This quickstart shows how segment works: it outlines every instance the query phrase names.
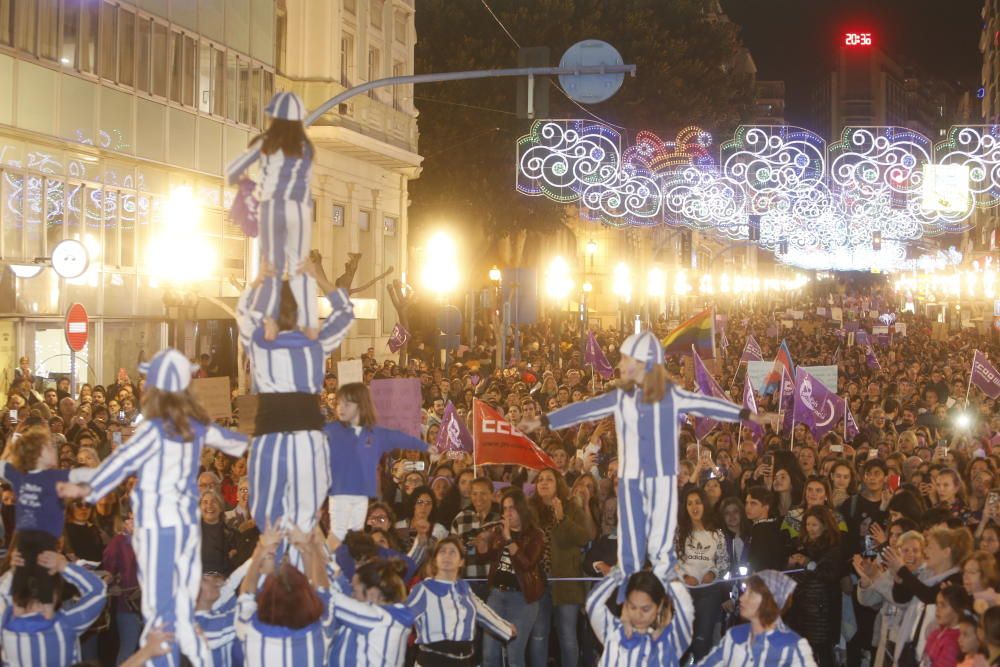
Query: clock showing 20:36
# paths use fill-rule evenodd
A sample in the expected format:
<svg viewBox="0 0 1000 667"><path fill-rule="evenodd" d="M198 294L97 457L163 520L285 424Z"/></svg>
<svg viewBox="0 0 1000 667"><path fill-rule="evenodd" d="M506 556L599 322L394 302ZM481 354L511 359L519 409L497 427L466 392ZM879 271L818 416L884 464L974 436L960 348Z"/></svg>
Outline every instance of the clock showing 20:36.
<svg viewBox="0 0 1000 667"><path fill-rule="evenodd" d="M872 33L868 32L845 32L843 42L845 46L872 46Z"/></svg>

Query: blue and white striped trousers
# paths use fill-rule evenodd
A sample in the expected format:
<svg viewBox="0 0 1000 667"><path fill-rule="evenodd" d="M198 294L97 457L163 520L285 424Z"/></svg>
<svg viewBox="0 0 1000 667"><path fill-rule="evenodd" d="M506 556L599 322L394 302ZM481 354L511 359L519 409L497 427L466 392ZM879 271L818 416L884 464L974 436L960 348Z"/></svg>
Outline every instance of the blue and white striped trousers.
<svg viewBox="0 0 1000 667"><path fill-rule="evenodd" d="M663 577L675 564L674 544L678 509L678 489L676 476L662 476L631 478L619 478L618 498L619 520L618 563L624 574L624 581L643 568L647 555L657 574Z"/></svg>
<svg viewBox="0 0 1000 667"><path fill-rule="evenodd" d="M212 665L211 653L207 644L195 630L194 611L201 584L202 573L201 554L201 525L181 525L169 527L136 528L132 542L138 565L138 580L142 592L141 605L145 624L140 644L145 644L147 634L154 626L162 626L176 636L170 653L153 659L146 664L158 667L180 667L181 652L196 667Z"/></svg>
<svg viewBox="0 0 1000 667"><path fill-rule="evenodd" d="M308 203L291 200L272 199L260 202L259 210L261 258L275 267L275 275L263 278L253 309L263 314L265 318L277 319L280 309L282 276L287 271L289 284L298 305L297 325L302 328L319 327L318 294L315 281L301 271L301 264L308 259L311 243L311 207Z"/></svg>
<svg viewBox="0 0 1000 667"><path fill-rule="evenodd" d="M260 531L284 518L286 524L294 524L304 532L311 531L316 524L318 512L330 488L330 469L328 445L324 431L299 431L270 433L254 437L251 442L249 459L250 505L253 518Z"/></svg>

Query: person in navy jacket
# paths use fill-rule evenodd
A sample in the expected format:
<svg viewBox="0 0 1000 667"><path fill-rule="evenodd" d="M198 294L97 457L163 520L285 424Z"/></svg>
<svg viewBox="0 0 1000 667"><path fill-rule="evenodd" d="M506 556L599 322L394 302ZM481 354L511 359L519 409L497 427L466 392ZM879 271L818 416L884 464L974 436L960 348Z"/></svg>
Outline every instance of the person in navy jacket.
<svg viewBox="0 0 1000 667"><path fill-rule="evenodd" d="M377 466L383 454L396 449L427 451L427 444L420 439L396 430L376 426L376 413L367 387L360 383L347 383L337 390L337 407L338 421L327 424L325 430L330 449L330 462L331 486L329 504L331 533L341 542L349 530L364 530L369 498L377 496Z"/></svg>

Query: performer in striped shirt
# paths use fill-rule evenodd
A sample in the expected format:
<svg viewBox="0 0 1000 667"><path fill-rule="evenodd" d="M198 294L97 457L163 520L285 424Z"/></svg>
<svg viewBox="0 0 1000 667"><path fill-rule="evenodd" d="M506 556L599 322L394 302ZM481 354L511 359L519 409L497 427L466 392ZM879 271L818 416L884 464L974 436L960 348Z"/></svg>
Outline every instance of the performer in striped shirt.
<svg viewBox="0 0 1000 667"><path fill-rule="evenodd" d="M617 566L589 594L586 605L591 624L598 639L604 643L604 649L600 663L603 667L677 666L688 648L692 637L694 612L692 599L684 585L677 580L666 582L647 570L631 575L626 588L626 601L622 607L621 618L616 617L607 606L609 595L625 581L622 572Z"/></svg>
<svg viewBox="0 0 1000 667"><path fill-rule="evenodd" d="M318 341L309 340L295 325L295 299L288 289L284 289L279 320L281 332L273 342L265 340L260 317L250 307L262 278L240 296L237 313L241 342L251 360L255 385L260 393L249 460L250 507L253 518L258 527L274 525L278 519L286 519L308 534L316 523L316 515L330 487L329 447L323 429L325 423L316 398L323 386L325 359L344 339L354 318L347 290L338 288L327 280L321 265L321 258L315 254L308 269L330 300L332 311L321 327Z"/></svg>
<svg viewBox="0 0 1000 667"><path fill-rule="evenodd" d="M330 666L383 667L401 667L404 662L407 642L414 619L413 613L406 605L406 588L401 577L406 572L406 564L399 560L386 560L378 558L359 567L352 578L353 598L334 590L333 599L339 624L329 662ZM374 621L367 618L373 612L378 615ZM345 616L344 611L353 611L353 617Z"/></svg>
<svg viewBox="0 0 1000 667"><path fill-rule="evenodd" d="M210 663L208 647L195 631L194 609L201 582L201 522L197 476L203 448L208 445L235 457L241 456L247 445L246 436L226 430L214 424L188 391L192 370L189 362L178 350L168 349L160 352L139 369L147 374L143 402L144 420L127 443L119 447L96 471L89 484L59 484L59 495L64 498L85 498L86 502L94 504L134 473L138 479L130 495L136 526L132 544L137 558L142 610L145 623L143 639L151 627L162 626L176 635L177 643L169 654L152 661L157 665L179 665L179 650L196 666Z"/></svg>
<svg viewBox="0 0 1000 667"><path fill-rule="evenodd" d="M431 557L433 576L417 584L411 591L408 604L416 619L418 654L417 665L421 667L473 667L473 644L476 623L505 641L516 635L515 626L502 618L472 592L468 583L459 578L464 562L464 545L457 537L447 537L437 543Z"/></svg>
<svg viewBox="0 0 1000 667"><path fill-rule="evenodd" d="M365 605L336 607L329 587L326 553L321 532L317 530L307 536L292 524L287 535L302 557L306 573L301 572L285 560L278 566L274 561L277 548L285 537L280 530L269 528L263 532L242 584L237 605L236 633L241 642L247 667L325 667L338 621L359 626L378 623L381 615L378 609ZM261 574L267 575L259 590L257 586Z"/></svg>
<svg viewBox="0 0 1000 667"><path fill-rule="evenodd" d="M251 563L249 559L226 579L220 573L204 573L195 613L196 622L204 635L212 654L212 667L235 667L243 664L242 646L236 640L236 631L235 627L237 592Z"/></svg>
<svg viewBox="0 0 1000 667"><path fill-rule="evenodd" d="M699 663L699 667L816 667L809 643L784 625L780 617L790 606L792 593L797 583L786 575L774 570L763 570L750 577L740 598L739 608L741 617L750 622L732 627L713 650Z"/></svg>
<svg viewBox="0 0 1000 667"><path fill-rule="evenodd" d="M570 404L547 415L548 427L556 430L614 415L617 436L619 524L618 563L626 578L641 570L648 554L658 576L664 576L674 565L674 540L677 516L678 427L680 416L685 414L731 422L749 419L762 423L774 423L775 415L751 415L749 410L727 401L682 390L667 379L662 346L651 331L627 337L620 348L622 355L619 367L623 385L595 398ZM619 593L619 602L625 600L623 588Z"/></svg>
<svg viewBox="0 0 1000 667"><path fill-rule="evenodd" d="M315 285L301 269L311 249L311 197L309 184L314 148L307 136L302 122L306 112L302 99L293 92L278 92L264 110L273 117L270 127L251 143L251 148L227 167L227 181L234 185L246 170L259 159L261 166L261 177L257 187L262 264L267 263L275 267L276 273L266 278L255 296L254 309L264 315L265 340L277 338L283 275L288 272L288 284L298 306L296 323L310 339L317 338L318 316Z"/></svg>
<svg viewBox="0 0 1000 667"><path fill-rule="evenodd" d="M80 660L79 638L93 623L104 609L106 588L101 579L81 566L70 564L62 554L54 551L47 551L38 555L37 564L48 573L36 576L61 576L62 580L74 586L80 593L79 599L59 604L59 586L55 586L55 602L44 602L24 592L14 595L12 599L6 594L0 595L2 610L2 637L3 665L13 667L64 667ZM0 589L6 593L10 591L12 572L7 572L0 583ZM25 566L19 553L15 551L11 562L18 568Z"/></svg>

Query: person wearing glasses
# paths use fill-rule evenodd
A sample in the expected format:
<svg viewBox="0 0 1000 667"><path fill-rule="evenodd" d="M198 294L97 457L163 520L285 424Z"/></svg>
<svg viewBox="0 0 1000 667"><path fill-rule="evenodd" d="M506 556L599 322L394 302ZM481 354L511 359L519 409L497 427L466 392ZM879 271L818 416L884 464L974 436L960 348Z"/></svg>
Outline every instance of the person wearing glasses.
<svg viewBox="0 0 1000 667"><path fill-rule="evenodd" d="M448 536L448 530L440 524L431 522L431 517L436 507L436 500L432 491L426 486L421 486L414 490L404 510L404 518L397 522L395 527L404 545L406 552L418 563L423 562L423 556L427 551L431 550L436 542Z"/></svg>

